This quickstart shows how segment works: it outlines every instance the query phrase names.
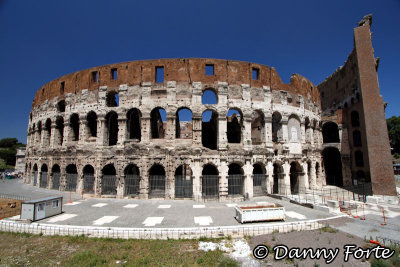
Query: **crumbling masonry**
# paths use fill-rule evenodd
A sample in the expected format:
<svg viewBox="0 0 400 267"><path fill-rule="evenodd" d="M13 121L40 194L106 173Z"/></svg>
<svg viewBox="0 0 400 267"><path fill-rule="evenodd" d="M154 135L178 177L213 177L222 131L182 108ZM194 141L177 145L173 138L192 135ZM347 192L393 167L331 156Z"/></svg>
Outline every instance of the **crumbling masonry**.
<svg viewBox="0 0 400 267"><path fill-rule="evenodd" d="M297 74L291 76L290 84L284 84L274 68L258 64L227 60L205 59L171 59L135 61L92 68L63 76L46 84L37 91L29 118L25 182L37 186L98 196L153 198L191 198L198 201L207 199L236 200L266 194L294 194L323 186L327 184L339 186L371 182L374 195L394 195L394 180L382 98L377 84L376 63L373 53L370 32L370 20L367 16L354 31L355 46L346 63L317 87L305 78ZM206 94L216 97L214 102L208 98Z"/></svg>

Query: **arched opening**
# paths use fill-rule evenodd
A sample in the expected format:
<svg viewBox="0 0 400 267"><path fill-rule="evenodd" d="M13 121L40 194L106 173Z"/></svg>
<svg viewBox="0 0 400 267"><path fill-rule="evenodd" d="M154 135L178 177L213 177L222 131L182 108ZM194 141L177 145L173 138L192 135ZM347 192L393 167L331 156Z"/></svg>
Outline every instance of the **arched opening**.
<svg viewBox="0 0 400 267"><path fill-rule="evenodd" d="M357 182L354 182L355 185L362 184L366 183L367 181L366 176L364 171L360 170L358 172L357 170L356 176Z"/></svg>
<svg viewBox="0 0 400 267"><path fill-rule="evenodd" d="M356 127L360 126L359 113L356 111L352 111L351 114L351 121L352 127Z"/></svg>
<svg viewBox="0 0 400 267"><path fill-rule="evenodd" d="M56 128L58 135L57 133L57 137L55 141L57 142L57 145L61 145L63 144L64 130L64 119L62 117L58 117L56 120Z"/></svg>
<svg viewBox="0 0 400 267"><path fill-rule="evenodd" d="M299 163L297 162L292 162L290 165L290 184L291 194L298 194L299 192L299 180L301 175L303 175L303 170Z"/></svg>
<svg viewBox="0 0 400 267"><path fill-rule="evenodd" d="M341 156L339 150L336 148L328 147L330 148L325 148L322 153L323 157L323 161L325 172L326 180L326 184L329 185L342 186L343 184L342 171L342 167Z"/></svg>
<svg viewBox="0 0 400 267"><path fill-rule="evenodd" d="M265 194L266 190L266 179L265 170L264 166L258 163L257 163L253 165L253 195L256 196L260 196Z"/></svg>
<svg viewBox="0 0 400 267"><path fill-rule="evenodd" d="M282 126L281 121L282 117L280 113L278 112L274 112L272 116L272 141L276 143L282 141L282 136L283 138L282 131Z"/></svg>
<svg viewBox="0 0 400 267"><path fill-rule="evenodd" d="M48 145L50 144L51 134L51 119L47 119L45 123L46 139L45 144Z"/></svg>
<svg viewBox="0 0 400 267"><path fill-rule="evenodd" d="M353 145L356 147L360 147L362 146L361 141L361 132L359 130L355 130L354 132L353 130Z"/></svg>
<svg viewBox="0 0 400 267"><path fill-rule="evenodd" d="M282 179L284 178L284 173L283 168L280 163L274 163L273 166L273 186L272 190L273 194L278 194L282 191L285 191L280 188Z"/></svg>
<svg viewBox="0 0 400 267"><path fill-rule="evenodd" d="M97 137L97 115L94 111L90 111L87 115L87 125L89 130L88 133L88 137Z"/></svg>
<svg viewBox="0 0 400 267"><path fill-rule="evenodd" d="M94 194L94 185L95 181L94 170L93 166L89 165L86 165L83 169L83 193L90 194Z"/></svg>
<svg viewBox="0 0 400 267"><path fill-rule="evenodd" d="M205 89L202 96L202 104L216 104L218 103L218 99L216 93L211 89Z"/></svg>
<svg viewBox="0 0 400 267"><path fill-rule="evenodd" d="M255 110L252 115L251 128L251 137L252 143L253 145L257 145L262 144L265 139L265 122L264 115L261 111Z"/></svg>
<svg viewBox="0 0 400 267"><path fill-rule="evenodd" d="M315 169L315 175L316 181L319 181L319 178L320 166L319 162L316 162Z"/></svg>
<svg viewBox="0 0 400 267"><path fill-rule="evenodd" d="M237 109L229 109L227 115L227 137L228 143L241 143L241 131L243 123L243 117L241 112Z"/></svg>
<svg viewBox="0 0 400 267"><path fill-rule="evenodd" d="M116 172L115 168L113 164L107 164L102 170L102 175L101 194L104 195L116 195L117 193L117 181Z"/></svg>
<svg viewBox="0 0 400 267"><path fill-rule="evenodd" d="M308 184L308 188L310 189L312 184L311 177L311 163L309 160L307 163L307 170Z"/></svg>
<svg viewBox="0 0 400 267"><path fill-rule="evenodd" d="M300 120L295 116L290 116L289 120L288 121L288 135L290 142L300 142L301 140L301 131Z"/></svg>
<svg viewBox="0 0 400 267"><path fill-rule="evenodd" d="M165 197L165 171L163 166L158 164L155 164L150 168L149 173L149 182L150 186L149 197L156 197L161 198Z"/></svg>
<svg viewBox="0 0 400 267"><path fill-rule="evenodd" d="M306 117L305 120L305 142L307 143L311 143L312 130L310 121L308 117Z"/></svg>
<svg viewBox="0 0 400 267"><path fill-rule="evenodd" d="M363 153L362 151L355 151L355 165L358 167L362 167L364 166Z"/></svg>
<svg viewBox="0 0 400 267"><path fill-rule="evenodd" d="M203 167L202 174L202 196L205 198L211 198L218 197L219 193L219 173L216 167L210 164L208 164Z"/></svg>
<svg viewBox="0 0 400 267"><path fill-rule="evenodd" d="M192 171L188 164L183 164L178 167L175 172L175 197L178 198L192 198L193 192L193 186Z"/></svg>
<svg viewBox="0 0 400 267"><path fill-rule="evenodd" d="M165 137L166 131L166 111L162 108L157 107L152 110L150 116L151 116L150 120L151 126L151 138L156 139L161 139Z"/></svg>
<svg viewBox="0 0 400 267"><path fill-rule="evenodd" d="M66 167L66 191L76 191L77 181L77 169L75 164L71 164Z"/></svg>
<svg viewBox="0 0 400 267"><path fill-rule="evenodd" d="M59 166L60 165L55 164L52 168L52 189L59 190L60 184L60 179L61 175L60 170L61 170Z"/></svg>
<svg viewBox="0 0 400 267"><path fill-rule="evenodd" d="M37 184L38 169L37 164L34 164L33 169L33 186L36 186Z"/></svg>
<svg viewBox="0 0 400 267"><path fill-rule="evenodd" d="M210 110L207 110L203 112L202 117L202 144L203 146L213 150L217 150L218 136L218 113L214 111Z"/></svg>
<svg viewBox="0 0 400 267"><path fill-rule="evenodd" d="M243 186L244 182L243 170L242 170L241 166L235 163L233 163L229 165L228 174L228 195L232 196L236 196L239 195L244 196L244 190Z"/></svg>
<svg viewBox="0 0 400 267"><path fill-rule="evenodd" d="M41 140L42 128L42 123L40 120L37 125L38 131L38 143L41 144Z"/></svg>
<svg viewBox="0 0 400 267"><path fill-rule="evenodd" d="M119 132L118 125L118 116L116 112L109 112L106 116L106 122L108 137L108 145L111 146L116 145L118 141L118 130Z"/></svg>
<svg viewBox="0 0 400 267"><path fill-rule="evenodd" d="M65 110L66 104L64 100L62 100L58 102L57 105L57 111L60 112L65 112Z"/></svg>
<svg viewBox="0 0 400 267"><path fill-rule="evenodd" d="M340 142L339 135L339 131L338 126L336 123L332 122L327 122L323 125L322 129L323 137L323 143L338 143Z"/></svg>
<svg viewBox="0 0 400 267"><path fill-rule="evenodd" d="M127 126L128 138L131 139L135 140L139 142L141 141L141 113L138 109L135 108L131 109L127 112Z"/></svg>
<svg viewBox="0 0 400 267"><path fill-rule="evenodd" d="M176 114L176 138L185 139L192 139L192 130L193 126L192 121L192 113L190 109L186 108L179 108Z"/></svg>
<svg viewBox="0 0 400 267"><path fill-rule="evenodd" d="M48 183L48 168L46 164L43 164L41 168L40 186L42 188L46 188Z"/></svg>
<svg viewBox="0 0 400 267"><path fill-rule="evenodd" d="M111 92L107 92L106 99L106 106L109 107L118 107L119 105L119 98L118 93L114 91L109 91Z"/></svg>
<svg viewBox="0 0 400 267"><path fill-rule="evenodd" d="M73 136L72 137L72 141L78 141L79 139L79 115L75 113L71 115L70 119L70 123L72 131Z"/></svg>
<svg viewBox="0 0 400 267"><path fill-rule="evenodd" d="M128 196L134 196L139 195L140 191L140 174L139 169L136 165L132 164L129 164L125 169L125 190L124 194Z"/></svg>

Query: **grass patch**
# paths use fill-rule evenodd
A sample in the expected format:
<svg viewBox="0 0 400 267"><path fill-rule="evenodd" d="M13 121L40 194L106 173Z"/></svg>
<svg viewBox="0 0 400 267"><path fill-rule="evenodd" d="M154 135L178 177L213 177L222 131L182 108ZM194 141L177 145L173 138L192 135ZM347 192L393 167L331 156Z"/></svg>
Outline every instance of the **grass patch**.
<svg viewBox="0 0 400 267"><path fill-rule="evenodd" d="M399 252L400 248L397 246L390 246L386 247L389 248L395 251L394 255L391 258L387 259L376 259L374 256L374 258L370 260L371 264L372 267L393 267L400 266L400 257Z"/></svg>
<svg viewBox="0 0 400 267"><path fill-rule="evenodd" d="M321 228L320 229L321 232L333 233L337 233L339 231L329 226L325 226Z"/></svg>

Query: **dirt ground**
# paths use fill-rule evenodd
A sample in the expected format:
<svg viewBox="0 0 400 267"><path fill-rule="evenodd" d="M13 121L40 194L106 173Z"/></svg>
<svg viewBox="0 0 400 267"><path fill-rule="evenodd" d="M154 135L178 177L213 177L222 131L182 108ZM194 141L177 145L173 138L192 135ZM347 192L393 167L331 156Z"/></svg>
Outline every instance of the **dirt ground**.
<svg viewBox="0 0 400 267"><path fill-rule="evenodd" d="M0 199L0 218L2 219L8 217L14 216L18 214L20 214L21 208L21 202L23 202L19 200L7 199Z"/></svg>
<svg viewBox="0 0 400 267"><path fill-rule="evenodd" d="M362 239L343 232L341 232L329 227L326 227L319 230L284 233L276 233L258 236L251 238L249 244L252 250L259 244L263 244L273 248L279 245L286 245L289 250L295 248L303 249L304 248L313 248L314 250L324 248L339 249L338 255L329 266L371 266L370 263L364 259L357 260L351 256L348 262L344 262L344 245L351 244L364 248L372 246ZM291 260L287 257L281 260L275 260L272 250L267 257L261 261L261 266L328 266L328 265L322 257L319 259L295 259ZM342 224L346 219L339 218L332 224Z"/></svg>

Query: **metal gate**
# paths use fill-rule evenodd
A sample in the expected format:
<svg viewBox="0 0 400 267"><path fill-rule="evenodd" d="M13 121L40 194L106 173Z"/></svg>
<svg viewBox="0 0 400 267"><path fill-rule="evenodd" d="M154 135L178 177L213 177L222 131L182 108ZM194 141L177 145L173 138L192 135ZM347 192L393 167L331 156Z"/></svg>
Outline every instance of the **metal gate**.
<svg viewBox="0 0 400 267"><path fill-rule="evenodd" d="M139 194L140 182L140 176L138 175L132 175L130 174L125 176L125 195L137 195Z"/></svg>
<svg viewBox="0 0 400 267"><path fill-rule="evenodd" d="M149 197L165 197L165 176L154 175L150 175L149 178L150 188Z"/></svg>
<svg viewBox="0 0 400 267"><path fill-rule="evenodd" d="M84 189L83 187L84 193L94 194L94 184L95 178L93 173L84 173L83 177Z"/></svg>
<svg viewBox="0 0 400 267"><path fill-rule="evenodd" d="M253 174L253 195L256 196L260 196L265 194L265 183L266 175L262 174Z"/></svg>
<svg viewBox="0 0 400 267"><path fill-rule="evenodd" d="M77 179L77 174L68 174L67 172L66 177L66 191L76 191Z"/></svg>
<svg viewBox="0 0 400 267"><path fill-rule="evenodd" d="M228 178L228 195L243 195L243 188L244 176L242 175L229 175Z"/></svg>
<svg viewBox="0 0 400 267"><path fill-rule="evenodd" d="M193 192L193 180L191 176L175 176L175 197L178 198L192 198Z"/></svg>
<svg viewBox="0 0 400 267"><path fill-rule="evenodd" d="M59 190L60 184L60 174L59 172L55 172L54 174L53 172L53 180L52 189L54 189Z"/></svg>
<svg viewBox="0 0 400 267"><path fill-rule="evenodd" d="M105 195L116 195L117 193L117 182L116 175L103 175L102 184L102 194Z"/></svg>
<svg viewBox="0 0 400 267"><path fill-rule="evenodd" d="M211 198L220 196L219 195L219 176L217 175L203 175L202 178L202 196L206 198Z"/></svg>
<svg viewBox="0 0 400 267"><path fill-rule="evenodd" d="M284 189L286 188L282 187L281 181L283 184L285 174L283 173L274 173L273 178L274 179L272 187L272 193L275 194L279 194L284 191Z"/></svg>
<svg viewBox="0 0 400 267"><path fill-rule="evenodd" d="M36 171L35 170L34 175L33 186L36 186L37 184L37 178L38 172Z"/></svg>
<svg viewBox="0 0 400 267"><path fill-rule="evenodd" d="M43 172L41 173L40 186L42 188L46 188L47 186L47 180L48 174L47 172Z"/></svg>

